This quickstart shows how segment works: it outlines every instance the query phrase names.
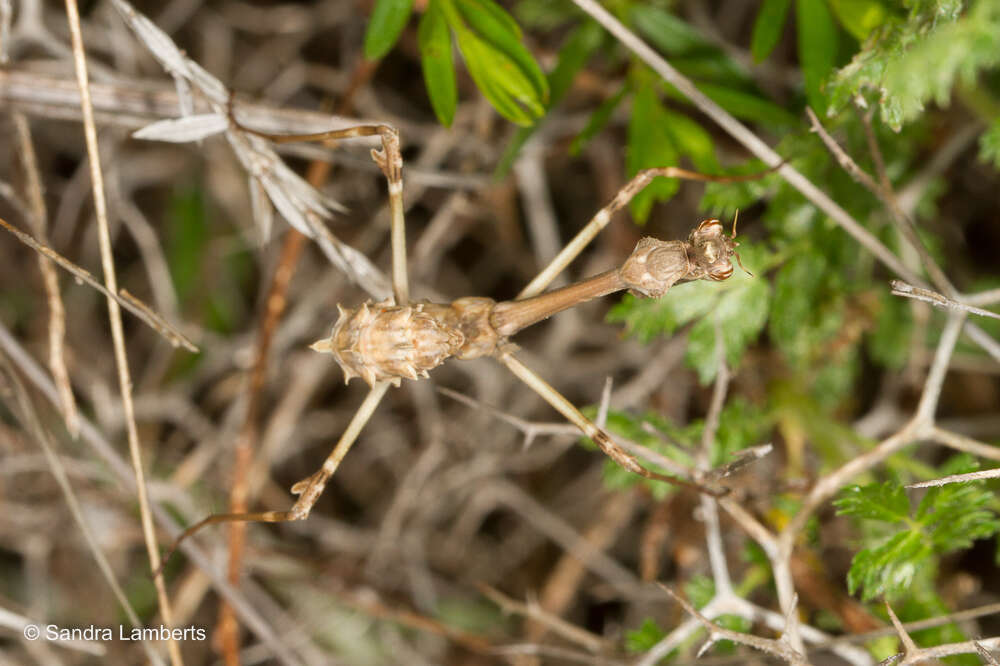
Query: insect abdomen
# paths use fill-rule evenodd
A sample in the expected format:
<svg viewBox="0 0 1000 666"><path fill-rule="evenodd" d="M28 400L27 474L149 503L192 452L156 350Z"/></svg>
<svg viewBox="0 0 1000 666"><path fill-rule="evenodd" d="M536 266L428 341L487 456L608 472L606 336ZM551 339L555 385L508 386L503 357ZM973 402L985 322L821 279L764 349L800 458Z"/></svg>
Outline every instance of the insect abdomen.
<svg viewBox="0 0 1000 666"><path fill-rule="evenodd" d="M392 381L398 385L401 378L416 379L439 365L461 348L465 341L464 335L454 327L446 325L424 311L426 303L398 306L386 301L378 303L367 302L356 309L344 309L338 305L340 316L329 337L314 344L313 349L330 352L345 374L345 383L353 377L360 377L371 385L378 381Z"/></svg>

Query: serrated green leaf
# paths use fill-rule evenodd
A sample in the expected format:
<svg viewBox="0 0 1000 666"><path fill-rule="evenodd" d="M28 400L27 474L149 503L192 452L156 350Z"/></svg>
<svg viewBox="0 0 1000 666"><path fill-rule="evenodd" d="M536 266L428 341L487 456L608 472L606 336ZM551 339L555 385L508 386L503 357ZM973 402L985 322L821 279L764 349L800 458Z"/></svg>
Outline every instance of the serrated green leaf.
<svg viewBox="0 0 1000 666"><path fill-rule="evenodd" d="M627 651L631 653L643 653L647 652L651 649L665 637L666 633L658 626L654 620L646 617L639 629L626 632L625 645Z"/></svg>
<svg viewBox="0 0 1000 666"><path fill-rule="evenodd" d="M860 551L853 559L848 575L848 587L851 594L861 589L862 600L868 601L882 596L891 601L907 592L917 575L932 560L932 551L919 532L906 530L896 534L880 546Z"/></svg>
<svg viewBox="0 0 1000 666"><path fill-rule="evenodd" d="M763 62L778 44L786 22L791 0L765 0L755 20L751 40L751 53L755 62Z"/></svg>
<svg viewBox="0 0 1000 666"><path fill-rule="evenodd" d="M971 2L967 13L961 14L962 2L911 2L909 15L904 22L890 15L868 45L839 71L831 83L831 109L837 109L850 103L860 95L866 95L869 102L877 105L883 122L896 130L919 115L928 101L932 100L942 106L948 104L955 83L974 84L979 71L1000 64L1000 9L992 2Z"/></svg>
<svg viewBox="0 0 1000 666"><path fill-rule="evenodd" d="M980 159L993 165L996 169L1000 170L1000 118L996 118L989 126L987 130L980 136L980 150L979 155Z"/></svg>
<svg viewBox="0 0 1000 666"><path fill-rule="evenodd" d="M720 414L719 424L709 462L714 466L733 462L732 454L737 451L766 442L767 433L772 428L772 419L765 410L739 397L734 397L727 402Z"/></svg>
<svg viewBox="0 0 1000 666"><path fill-rule="evenodd" d="M929 489L919 505L915 519L930 537L937 550L942 553L969 547L974 540L994 535L1000 527L996 514L990 507L993 501L993 494L980 482L954 483ZM938 470L942 476L972 472L978 469L978 463L968 455L954 457Z"/></svg>
<svg viewBox="0 0 1000 666"><path fill-rule="evenodd" d="M439 0L432 0L420 21L418 33L421 61L426 88L435 114L442 125L449 127L453 121L457 103L457 92L456 75L452 53L451 35Z"/></svg>
<svg viewBox="0 0 1000 666"><path fill-rule="evenodd" d="M697 609L701 609L711 601L715 595L715 583L710 577L703 575L694 575L683 587L684 594L692 605Z"/></svg>
<svg viewBox="0 0 1000 666"><path fill-rule="evenodd" d="M825 0L797 0L798 53L809 104L819 115L825 115L827 105L825 96L822 90L823 83L832 72L836 59L838 46L836 26Z"/></svg>
<svg viewBox="0 0 1000 666"><path fill-rule="evenodd" d="M397 41L412 11L413 5L413 0L377 0L365 33L364 46L365 57L371 61L383 57Z"/></svg>
<svg viewBox="0 0 1000 666"><path fill-rule="evenodd" d="M719 299L712 312L693 327L689 335L686 362L696 370L702 384L709 384L718 373L718 358L716 352L716 323L720 327L728 366L737 368L747 347L758 336L767 320L768 307L770 296L770 285L766 280L737 274L726 282L734 282L733 286L726 290Z"/></svg>
<svg viewBox="0 0 1000 666"><path fill-rule="evenodd" d="M628 142L626 154L626 167L630 178L642 169L677 165L679 157L672 135L667 128L668 117L651 85L641 85L634 95L631 115L628 127ZM630 202L629 208L637 222L641 224L647 220L654 202L668 200L675 195L679 187L679 180L657 177Z"/></svg>
<svg viewBox="0 0 1000 666"><path fill-rule="evenodd" d="M864 486L850 486L842 490L840 497L834 501L834 505L837 509L837 514L872 520L877 520L889 523L897 523L909 519L910 505L904 488L895 482L886 482L882 484L872 484Z"/></svg>
<svg viewBox="0 0 1000 666"><path fill-rule="evenodd" d="M910 354L910 342L913 330L912 305L886 292L881 292L879 300L879 309L874 328L868 339L868 351L875 360L892 369L900 369Z"/></svg>
<svg viewBox="0 0 1000 666"><path fill-rule="evenodd" d="M774 297L769 327L770 336L794 367L804 367L813 353L826 338L825 331L816 326L816 311L825 299L821 294L827 272L828 259L820 252L796 253L779 270L774 281Z"/></svg>
<svg viewBox="0 0 1000 666"><path fill-rule="evenodd" d="M871 31L883 24L890 15L885 6L877 0L829 0L831 8L840 24L853 36L860 41L865 39Z"/></svg>
<svg viewBox="0 0 1000 666"><path fill-rule="evenodd" d="M623 86L617 93L603 102L591 115L584 129L575 137L570 146L569 151L570 155L575 156L579 155L588 142L606 126L614 111L621 102L628 90L628 86Z"/></svg>

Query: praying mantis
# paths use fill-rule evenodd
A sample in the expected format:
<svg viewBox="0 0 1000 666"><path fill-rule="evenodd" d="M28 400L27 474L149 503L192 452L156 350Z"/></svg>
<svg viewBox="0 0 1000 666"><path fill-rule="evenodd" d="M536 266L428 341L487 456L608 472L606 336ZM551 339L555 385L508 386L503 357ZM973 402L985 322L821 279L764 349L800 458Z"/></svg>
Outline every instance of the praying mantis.
<svg viewBox="0 0 1000 666"><path fill-rule="evenodd" d="M328 141L377 136L382 146L371 151L372 158L387 180L391 218L392 298L380 302L368 301L354 309L337 305L339 316L329 335L310 346L315 351L331 355L348 382L357 376L367 383L370 390L319 470L290 488L297 499L290 510L213 514L187 528L174 542L171 552L185 539L209 524L240 521L270 523L305 520L354 442L391 386L399 386L403 379L419 380L450 358L466 360L488 356L495 358L595 443L616 464L643 477L692 488L716 496L726 493L693 481L648 470L568 400L516 356L516 346L509 338L524 328L575 305L622 290L647 298L661 298L678 282L696 280L724 281L734 273L733 258L741 266L733 221L732 235L726 235L719 219L703 219L685 240L664 241L650 237L642 238L622 266L549 292L546 288L610 222L613 216L658 176L698 181L729 182L759 178L760 174L745 176L712 176L672 166L640 170L512 301L498 302L486 297L462 297L450 303L413 302L410 298L403 207L403 163L398 130L386 124L364 125L314 134L267 134L239 124L230 102L229 122L242 131L275 142Z"/></svg>

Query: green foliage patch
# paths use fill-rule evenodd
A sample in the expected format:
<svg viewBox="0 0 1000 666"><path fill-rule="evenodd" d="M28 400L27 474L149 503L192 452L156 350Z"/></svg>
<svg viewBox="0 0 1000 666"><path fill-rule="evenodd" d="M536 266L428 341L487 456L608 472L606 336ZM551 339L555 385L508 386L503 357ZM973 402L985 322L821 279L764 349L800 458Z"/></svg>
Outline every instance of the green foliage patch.
<svg viewBox="0 0 1000 666"><path fill-rule="evenodd" d="M953 484L929 489L912 514L910 502L904 488L892 481L883 483L847 487L834 503L839 514L869 521L871 530L865 539L865 547L854 557L848 576L848 584L851 594L859 590L864 601L882 597L892 601L910 593L919 579L926 586L936 568L939 557L956 550L968 548L974 540L993 536L1000 528L1000 518L992 508L993 494L982 482ZM939 470L941 476L974 471L977 467L969 456L956 456Z"/></svg>

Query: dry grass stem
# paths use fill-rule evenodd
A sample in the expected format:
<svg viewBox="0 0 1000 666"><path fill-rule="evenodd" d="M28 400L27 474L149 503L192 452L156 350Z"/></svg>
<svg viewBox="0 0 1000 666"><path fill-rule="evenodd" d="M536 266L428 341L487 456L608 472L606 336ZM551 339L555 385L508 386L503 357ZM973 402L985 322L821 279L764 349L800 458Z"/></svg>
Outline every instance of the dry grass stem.
<svg viewBox="0 0 1000 666"><path fill-rule="evenodd" d="M0 225L23 243L38 252L44 258L50 260L74 275L76 279L85 283L99 291L109 299L135 315L175 347L182 347L196 354L200 350L196 345L147 305L123 289L117 294L96 280L92 274L63 257L28 234L19 230L0 218Z"/></svg>
<svg viewBox="0 0 1000 666"><path fill-rule="evenodd" d="M928 303L942 309L957 311L962 311L990 318L1000 319L1000 314L956 301L931 290L914 286L899 280L894 280L890 283L892 290L892 294Z"/></svg>
<svg viewBox="0 0 1000 666"><path fill-rule="evenodd" d="M40 255L39 266L42 276L50 315L49 326L49 365L59 391L61 409L68 432L76 439L79 429L79 417L66 363L64 345L66 328L65 309L59 288L58 277L50 259ZM28 200L32 215L31 222L37 235L44 241L48 224L48 216L37 159L27 118L23 114L15 113L13 118L19 146L19 151L27 184Z"/></svg>
<svg viewBox="0 0 1000 666"><path fill-rule="evenodd" d="M88 74L76 0L66 0L66 5L81 103L84 131L89 159L91 179L105 283L108 293L112 294L118 291L109 231L101 165L93 109L90 103ZM108 308L123 408L125 412L130 453L138 494L143 534L152 571L160 568L160 554L150 509L138 431L133 413L132 386L118 301L108 295ZM164 624L169 627L173 626L171 607L164 582L159 578L155 583L160 610ZM172 665L179 666L183 663L178 642L171 637L167 645Z"/></svg>
<svg viewBox="0 0 1000 666"><path fill-rule="evenodd" d="M847 589L881 534L843 509L845 488L897 478L909 488L939 487L931 500L973 490L985 504L988 485L940 487L1000 478L1000 469L952 474L945 457L1000 462L996 409L1000 289L989 283L996 229L987 224L994 168L973 156L991 126L964 83L953 91L965 104L929 105L921 115L936 132L887 133L875 96L822 118L804 110L802 72L787 25L773 53L758 64L760 8L739 3L630 3L577 0L548 28L507 2L524 44L553 84L542 120L521 131L497 115L454 20L475 22L477 2L419 2L388 57L368 59L375 2L290 4L113 1L81 18L67 0L68 32L58 3L0 1L0 103L8 108L11 160L0 164L0 224L19 241L2 243L0 325L0 552L16 585L0 610L0 626L13 637L30 624L164 626L204 628L209 640L165 643L6 641L0 662L154 662L188 663L545 664L773 663L875 665L873 639L899 640L898 665L963 653L996 664L996 588L978 567L982 544L956 558L939 540L909 594L932 585L947 605L915 610L904 590ZM452 6L449 53L459 73L453 120L443 127L420 74L435 9ZM642 18L657 15L689 27L698 49L669 61L653 49L667 46ZM691 67L702 60L726 64L759 106L724 97L715 73ZM953 624L971 641L920 648L918 631ZM698 206L727 221L737 206L750 221L739 240ZM752 175L707 176L669 165L686 161L713 173L767 169ZM61 289L57 265L93 289ZM883 523L889 534L926 527L915 519ZM873 595L922 620L903 623ZM175 543L179 556L161 558L156 539ZM651 107L670 122L645 128ZM738 271L737 242L754 277ZM734 164L749 153L765 167ZM845 81L828 77L826 96Z"/></svg>

